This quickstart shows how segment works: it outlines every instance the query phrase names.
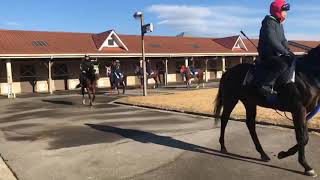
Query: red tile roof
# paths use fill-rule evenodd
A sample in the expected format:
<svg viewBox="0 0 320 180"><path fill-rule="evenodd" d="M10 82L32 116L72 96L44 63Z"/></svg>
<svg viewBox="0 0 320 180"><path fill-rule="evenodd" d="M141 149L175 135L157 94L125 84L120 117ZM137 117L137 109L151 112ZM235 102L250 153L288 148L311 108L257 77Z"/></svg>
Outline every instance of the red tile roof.
<svg viewBox="0 0 320 180"><path fill-rule="evenodd" d="M111 30L97 34L93 34L92 37L97 49L99 49L102 45L104 42L108 37L112 31L113 30Z"/></svg>
<svg viewBox="0 0 320 180"><path fill-rule="evenodd" d="M234 46L239 37L240 36L230 36L232 37L218 38L214 40L214 41L225 47L229 49L232 49Z"/></svg>
<svg viewBox="0 0 320 180"><path fill-rule="evenodd" d="M57 32L24 31L14 30L0 30L0 56L6 54L78 54L93 53L97 54L101 53L128 54L133 53L137 54L141 52L141 45L140 36L136 35L118 35L124 44L128 47L128 51L120 48L103 48L100 52L99 49L104 41L112 31L107 31L99 34L87 33ZM248 51L232 51L232 48L238 36L234 36L225 38L215 38L187 37L157 36L145 36L145 47L146 53L152 53L159 54L163 53L167 54L190 53L240 53L256 53L257 51L255 47L247 40L243 39ZM320 42L312 41L296 41L296 42L313 47L317 46ZM47 42L48 46L35 46L31 43L34 41L42 41ZM290 47L296 52L302 52L305 50L295 47ZM258 44L258 40L253 40L256 45Z"/></svg>

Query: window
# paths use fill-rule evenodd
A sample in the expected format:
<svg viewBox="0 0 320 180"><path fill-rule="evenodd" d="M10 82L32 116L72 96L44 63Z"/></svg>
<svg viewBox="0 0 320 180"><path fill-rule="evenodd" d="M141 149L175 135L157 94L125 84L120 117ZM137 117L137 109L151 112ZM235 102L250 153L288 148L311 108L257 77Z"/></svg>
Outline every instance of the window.
<svg viewBox="0 0 320 180"><path fill-rule="evenodd" d="M68 73L68 69L67 64L54 64L52 68L53 72L53 78L54 80L59 79L63 79L67 78L69 74Z"/></svg>
<svg viewBox="0 0 320 180"><path fill-rule="evenodd" d="M108 46L114 46L115 44L114 40L113 39L109 39L108 42Z"/></svg>
<svg viewBox="0 0 320 180"><path fill-rule="evenodd" d="M27 81L34 80L36 79L36 75L35 66L33 65L21 65L20 72L20 80L23 81Z"/></svg>

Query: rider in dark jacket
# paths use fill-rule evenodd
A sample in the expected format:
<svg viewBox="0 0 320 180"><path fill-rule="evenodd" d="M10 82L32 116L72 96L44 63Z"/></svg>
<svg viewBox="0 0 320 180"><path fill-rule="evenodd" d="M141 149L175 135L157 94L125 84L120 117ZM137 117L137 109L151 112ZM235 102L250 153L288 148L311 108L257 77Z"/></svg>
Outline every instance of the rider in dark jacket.
<svg viewBox="0 0 320 180"><path fill-rule="evenodd" d="M191 59L191 63L189 67L191 74L193 77L196 73L195 62L193 58Z"/></svg>
<svg viewBox="0 0 320 180"><path fill-rule="evenodd" d="M86 54L83 60L80 65L80 74L79 81L81 82L75 87L77 88L81 87L82 84L81 83L83 83L85 78L87 77L88 78L93 78L95 74L95 71L93 62L91 62L90 57L87 55Z"/></svg>
<svg viewBox="0 0 320 180"><path fill-rule="evenodd" d="M260 60L258 64L265 68L267 71L262 80L260 76L259 81L255 82L258 87L259 91L262 95L273 94L272 86L280 75L284 73L294 59L294 54L289 50L288 46L288 42L284 34L283 24L285 21L287 13L290 9L290 5L285 2L285 0L275 0L270 7L270 15L266 16L262 22L262 26L260 30L258 49Z"/></svg>
<svg viewBox="0 0 320 180"><path fill-rule="evenodd" d="M146 71L148 76L150 76L152 73L152 66L150 61L149 58L146 62Z"/></svg>
<svg viewBox="0 0 320 180"><path fill-rule="evenodd" d="M118 60L116 60L112 62L111 68L112 80L118 79L123 77L123 76L120 69L120 61Z"/></svg>

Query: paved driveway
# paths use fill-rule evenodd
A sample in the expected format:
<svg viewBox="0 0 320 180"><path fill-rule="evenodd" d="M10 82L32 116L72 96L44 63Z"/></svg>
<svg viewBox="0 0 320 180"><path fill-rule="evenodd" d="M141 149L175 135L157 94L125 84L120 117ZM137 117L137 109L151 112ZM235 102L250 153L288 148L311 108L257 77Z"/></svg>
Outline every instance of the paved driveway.
<svg viewBox="0 0 320 180"><path fill-rule="evenodd" d="M254 147L244 123L236 122L230 122L227 130L226 143L228 150L234 155L224 155L219 152L219 129L213 128L213 119L209 118L157 111L110 104L116 97L98 96L95 107L91 109L82 105L80 96L69 95L69 96L18 99L11 101L1 99L0 122L0 153L21 180L83 180L134 179L170 179L174 180L199 179L306 179L301 173L303 169L298 164L296 156L280 161L275 157L279 151L286 150L295 143L295 136L292 130L259 126L257 130L264 148L272 158L271 162L265 163L258 160L259 156ZM307 156L316 171L320 172L320 147L320 136L311 135L307 151Z"/></svg>

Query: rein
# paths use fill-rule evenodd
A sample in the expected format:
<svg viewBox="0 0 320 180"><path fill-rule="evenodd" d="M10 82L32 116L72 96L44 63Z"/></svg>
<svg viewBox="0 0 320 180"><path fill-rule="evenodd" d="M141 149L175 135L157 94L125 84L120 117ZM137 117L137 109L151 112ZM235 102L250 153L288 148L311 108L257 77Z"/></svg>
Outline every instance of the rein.
<svg viewBox="0 0 320 180"><path fill-rule="evenodd" d="M290 119L286 114L286 112L284 112L284 115L280 114L276 109L274 109L277 114L284 118L286 118L291 121L293 121L293 119Z"/></svg>

